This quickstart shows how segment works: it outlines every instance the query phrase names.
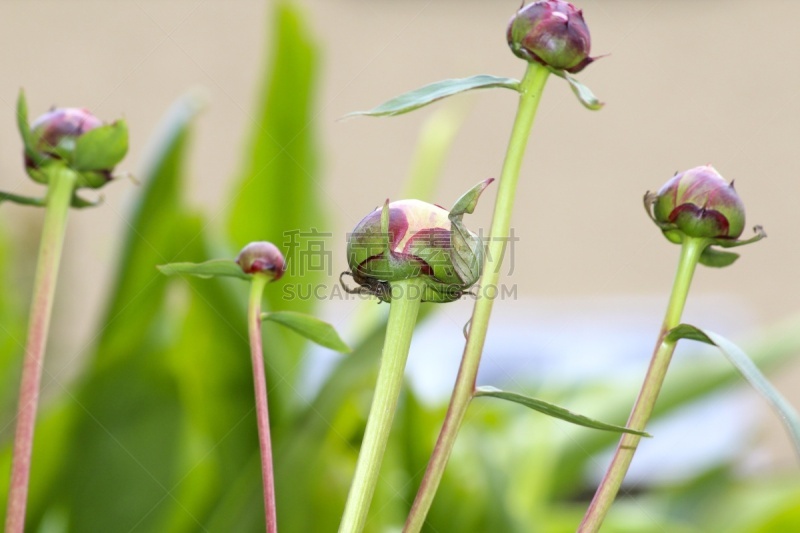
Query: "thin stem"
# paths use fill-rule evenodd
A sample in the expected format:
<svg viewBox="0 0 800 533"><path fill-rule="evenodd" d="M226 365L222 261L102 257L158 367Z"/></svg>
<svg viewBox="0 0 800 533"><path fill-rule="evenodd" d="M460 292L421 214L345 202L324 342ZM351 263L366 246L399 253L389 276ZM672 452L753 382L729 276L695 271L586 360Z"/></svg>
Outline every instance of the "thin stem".
<svg viewBox="0 0 800 533"><path fill-rule="evenodd" d="M374 395L356 468L339 531L341 533L357 533L363 531L372 498L379 477L380 467L388 439L404 377L404 371L414 328L419 310L423 286L423 280L416 278L391 283L392 298L381 362Z"/></svg>
<svg viewBox="0 0 800 533"><path fill-rule="evenodd" d="M22 533L24 529L34 433L43 363L55 290L69 207L77 178L76 173L62 167L51 172L46 202L46 208L34 285L27 340L21 378L9 495L5 528L6 533Z"/></svg>
<svg viewBox="0 0 800 533"><path fill-rule="evenodd" d="M692 278L701 253L708 246L708 240L695 238L684 238L679 265L665 316L654 350L653 356L638 397L632 411L627 424L629 428L643 431L651 415L657 398L662 386L676 343L665 338L666 334L679 324L688 294ZM638 446L641 437L627 433L622 436L610 465L596 493L578 530L581 533L586 533L598 531L617 494Z"/></svg>
<svg viewBox="0 0 800 533"><path fill-rule="evenodd" d="M266 532L271 533L277 533L277 523L272 452L267 397L267 388L263 357L261 329L261 304L264 287L273 279L265 274L254 274L251 284L248 311L248 322L255 395L257 422L260 448L266 524Z"/></svg>
<svg viewBox="0 0 800 533"><path fill-rule="evenodd" d="M407 533L420 531L431 505L456 439L457 434L475 390L475 384L494 300L490 298L478 298L474 306L469 333L461 364L445 419L432 455L404 528ZM499 279L503 256L508 239L512 212L520 170L529 135L549 72L547 68L537 63L530 63L520 86L520 97L517 112L501 174L482 277L480 287L496 287Z"/></svg>

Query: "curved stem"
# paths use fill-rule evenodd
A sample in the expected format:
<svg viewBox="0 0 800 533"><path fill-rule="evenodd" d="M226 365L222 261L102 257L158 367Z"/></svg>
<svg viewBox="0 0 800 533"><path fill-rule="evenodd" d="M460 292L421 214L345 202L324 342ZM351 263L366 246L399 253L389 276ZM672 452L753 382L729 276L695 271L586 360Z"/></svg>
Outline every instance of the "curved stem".
<svg viewBox="0 0 800 533"><path fill-rule="evenodd" d="M391 283L392 299L382 357L373 399L352 484L348 496L341 524L339 529L340 533L356 533L362 531L365 525L372 497L379 477L380 467L388 439L404 377L404 371L414 328L419 310L424 282L418 278Z"/></svg>
<svg viewBox="0 0 800 533"><path fill-rule="evenodd" d="M22 533L24 529L34 432L42 371L51 314L69 207L77 178L74 172L64 167L51 172L46 202L46 209L33 292L26 349L24 357L20 386L9 495L5 528L6 533Z"/></svg>
<svg viewBox="0 0 800 533"><path fill-rule="evenodd" d="M476 300L471 320L468 339L446 416L432 455L404 528L407 533L420 531L431 505L470 401L474 394L476 379L494 300L483 297ZM497 286L503 257L508 240L512 212L520 170L529 135L549 72L547 68L537 63L530 63L520 86L520 100L500 179L486 257L480 284L482 288Z"/></svg>
<svg viewBox="0 0 800 533"><path fill-rule="evenodd" d="M693 275L701 254L709 243L704 239L686 237L683 243L679 265L665 316L654 350L653 356L638 397L627 423L627 427L643 431L651 415L657 398L662 386L676 343L665 339L666 334L679 324L688 294ZM627 433L622 436L610 465L578 529L582 533L597 532L600 527L617 494L638 446L641 437Z"/></svg>
<svg viewBox="0 0 800 533"><path fill-rule="evenodd" d="M273 278L262 274L255 274L251 282L248 312L248 323L254 384L258 432L261 460L265 515L266 521L266 532L273 533L277 532L277 524L272 453L268 410L266 377L264 367L261 330L261 302L264 288Z"/></svg>

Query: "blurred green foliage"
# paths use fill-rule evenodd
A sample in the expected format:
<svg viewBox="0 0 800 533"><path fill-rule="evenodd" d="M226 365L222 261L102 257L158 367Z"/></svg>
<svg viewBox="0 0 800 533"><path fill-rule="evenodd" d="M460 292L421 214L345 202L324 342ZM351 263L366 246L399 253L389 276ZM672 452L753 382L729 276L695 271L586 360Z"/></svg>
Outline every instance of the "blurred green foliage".
<svg viewBox="0 0 800 533"><path fill-rule="evenodd" d="M275 10L276 37L266 54L272 65L265 72L263 95L225 224L227 241L214 240L220 223L194 211L185 200L185 174L198 102L190 95L178 101L165 119L142 177L145 186L131 220L94 352L79 382L40 414L34 454L29 514L29 531L116 532L264 531L261 483L246 329L246 286L235 280L172 279L160 274L154 266L169 262L231 257L249 240L270 240L283 246L287 230L325 229L313 116L319 45L309 40L308 22L286 1ZM425 527L429 532L568 532L577 526L593 489L585 475L599 453L615 443L616 435L560 425L517 406L476 399ZM334 531L338 525L365 424L383 338L383 326L366 320L366 333L353 353L341 359L312 400L304 402L298 368L307 346L295 335L270 328L265 348L273 428L279 525L282 532ZM646 486L616 504L604 532L783 532L800 530L800 482L792 475L744 480L726 458L675 486ZM403 397L367 528L374 533L403 524L443 418L443 407L427 407L408 389ZM13 290L0 292L0 375L3 424L0 476L8 478L14 382L18 375L25 314ZM722 364L674 372L657 407L661 417L736 382L735 372ZM536 391L540 397L586 410L592 416L619 422L628 411L635 387L599 383L578 388ZM800 351L798 320L768 334L749 350L766 371ZM268 291L268 308L314 313L314 300L281 300L279 291ZM0 280L10 286L8 242L0 241ZM0 482L0 502L6 500L7 484ZM424 156L438 165L440 157Z"/></svg>

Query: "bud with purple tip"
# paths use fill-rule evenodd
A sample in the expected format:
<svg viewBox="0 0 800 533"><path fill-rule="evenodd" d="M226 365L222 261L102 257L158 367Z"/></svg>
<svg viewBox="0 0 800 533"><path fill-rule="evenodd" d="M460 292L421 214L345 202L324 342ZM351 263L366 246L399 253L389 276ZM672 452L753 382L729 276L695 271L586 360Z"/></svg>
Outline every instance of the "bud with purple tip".
<svg viewBox="0 0 800 533"><path fill-rule="evenodd" d="M667 239L676 244L684 244L689 239L704 241L704 249L699 259L700 263L712 267L724 267L730 265L738 258L738 254L722 250L741 246L760 240L766 236L760 225L754 228L755 235L748 239L740 240L745 224L745 213L744 206L733 186L729 183L709 164L678 173L672 178L656 193L645 194L645 209Z"/></svg>
<svg viewBox="0 0 800 533"><path fill-rule="evenodd" d="M745 225L745 212L743 204L734 188L733 183L729 183L710 165L693 168L677 174L657 192L653 209L653 216L657 222L674 226L674 229L690 237L718 239L737 239L743 232Z"/></svg>
<svg viewBox="0 0 800 533"><path fill-rule="evenodd" d="M571 73L578 73L594 60L589 56L591 43L589 30L583 18L582 11L574 7L571 3L560 0L541 0L522 7L512 18L508 26L507 35L508 44L515 55L530 62L534 61L557 70L565 70Z"/></svg>
<svg viewBox="0 0 800 533"><path fill-rule="evenodd" d="M236 262L245 274L266 274L272 277L273 280L277 280L283 275L285 268L285 263L284 256L276 246L270 242L264 241L250 243L244 247L236 258Z"/></svg>

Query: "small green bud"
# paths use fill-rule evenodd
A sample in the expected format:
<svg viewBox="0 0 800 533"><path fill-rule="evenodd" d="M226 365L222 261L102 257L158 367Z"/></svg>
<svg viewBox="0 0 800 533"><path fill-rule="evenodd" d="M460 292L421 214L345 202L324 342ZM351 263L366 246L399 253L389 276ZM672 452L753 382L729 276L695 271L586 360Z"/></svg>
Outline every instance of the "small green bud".
<svg viewBox="0 0 800 533"><path fill-rule="evenodd" d="M275 245L270 242L262 241L250 243L244 247L236 258L236 262L245 274L253 274L266 273L271 275L273 280L277 280L283 275L285 268L285 261L283 255Z"/></svg>
<svg viewBox="0 0 800 533"><path fill-rule="evenodd" d="M578 73L594 60L589 56L591 43L589 30L583 18L582 11L575 8L571 3L560 0L541 0L522 7L512 18L508 26L507 35L508 44L515 55L530 62L534 61L557 70L565 70L571 73Z"/></svg>
<svg viewBox="0 0 800 533"><path fill-rule="evenodd" d="M389 203L366 216L348 236L347 253L350 274L362 288L353 291L377 296L384 301L391 301L389 282L421 277L426 281L421 301L448 302L459 299L480 278L483 262L483 247L479 238L463 226L461 219L464 213L471 213L481 192L493 180L485 180L461 198L451 213L439 206L418 200L402 200Z"/></svg>
<svg viewBox="0 0 800 533"><path fill-rule="evenodd" d="M677 174L664 185L655 196L653 216L657 223L664 226L665 234L672 242L681 242L681 236L673 232L677 231L689 237L736 240L742 233L745 226L745 213L744 206L734 188L733 183L728 183L710 164L690 169Z"/></svg>
<svg viewBox="0 0 800 533"><path fill-rule="evenodd" d="M63 165L75 171L78 175L77 187L99 188L111 180L114 167L124 156L127 151L127 129L123 121L118 121L110 125L105 125L87 110L78 108L58 108L52 110L35 120L29 128L23 120L20 126L25 146L25 166L27 172L35 181L46 184L49 180L48 167L52 165Z"/></svg>

